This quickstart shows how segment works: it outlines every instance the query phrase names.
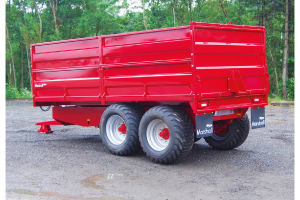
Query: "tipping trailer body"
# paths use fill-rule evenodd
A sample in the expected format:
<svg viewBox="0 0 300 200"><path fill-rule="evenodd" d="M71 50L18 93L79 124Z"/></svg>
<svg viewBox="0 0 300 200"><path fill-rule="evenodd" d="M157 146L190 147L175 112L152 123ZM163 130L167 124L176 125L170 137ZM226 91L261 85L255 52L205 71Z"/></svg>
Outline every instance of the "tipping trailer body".
<svg viewBox="0 0 300 200"><path fill-rule="evenodd" d="M56 105L108 105L114 102L126 101L143 102L189 102L195 114L213 111L258 106L264 106L268 104L267 94L269 93L269 77L267 73L265 31L264 27L259 27L202 23L193 22L188 26L153 30L59 41L36 44L31 45L32 67L33 102L34 106ZM259 98L258 102L253 100Z"/></svg>
<svg viewBox="0 0 300 200"><path fill-rule="evenodd" d="M39 123L41 125L64 125L99 126L102 114L108 106L120 102L128 102L142 105L145 111L156 105L176 105L186 111L194 124L195 131L199 120L227 121L221 125L214 124L214 132L221 130L235 119L242 119L249 107L256 109L261 109L268 104L268 94L270 90L270 80L267 72L266 53L266 39L264 27L245 26L228 24L217 24L192 22L187 26L143 31L50 42L35 44L31 45L33 106L46 106L55 105L52 109L54 121Z"/></svg>

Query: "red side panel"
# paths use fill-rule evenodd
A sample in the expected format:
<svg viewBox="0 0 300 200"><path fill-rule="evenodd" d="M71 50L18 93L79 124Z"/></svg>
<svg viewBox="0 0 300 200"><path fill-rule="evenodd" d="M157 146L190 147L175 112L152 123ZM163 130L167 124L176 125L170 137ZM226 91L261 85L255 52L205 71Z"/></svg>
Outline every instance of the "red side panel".
<svg viewBox="0 0 300 200"><path fill-rule="evenodd" d="M190 49L190 37L189 26L180 27L105 36L36 44L32 46L33 97L35 105L62 104L85 105L90 104L99 105L110 104L111 101L191 101L191 89L192 79Z"/></svg>
<svg viewBox="0 0 300 200"><path fill-rule="evenodd" d="M191 22L190 26L186 26L103 36L36 44L32 45L32 64L33 98L35 106L48 105L104 105L116 102L132 101L139 102L144 101L145 105L172 103L190 105L195 113L200 114L221 110L262 106L267 105L267 95L269 91L266 58L265 31L264 27L256 27L202 23Z"/></svg>
<svg viewBox="0 0 300 200"><path fill-rule="evenodd" d="M104 80L105 100L110 101L136 101L188 101L192 99L190 98L192 77L190 63L190 36L188 27L179 27L159 30L109 36L103 36L103 58Z"/></svg>
<svg viewBox="0 0 300 200"><path fill-rule="evenodd" d="M52 102L53 105L56 102L87 101L98 101L99 99L101 81L100 80L99 62L100 44L98 37L93 37L67 41L62 41L32 45L32 67L33 89L33 95L34 103L45 102Z"/></svg>

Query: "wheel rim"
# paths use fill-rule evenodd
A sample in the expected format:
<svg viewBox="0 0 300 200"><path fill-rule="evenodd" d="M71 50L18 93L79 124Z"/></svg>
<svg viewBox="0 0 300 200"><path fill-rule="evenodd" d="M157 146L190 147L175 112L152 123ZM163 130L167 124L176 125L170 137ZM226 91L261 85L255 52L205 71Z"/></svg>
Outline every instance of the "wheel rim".
<svg viewBox="0 0 300 200"><path fill-rule="evenodd" d="M162 151L166 149L169 143L170 139L170 134L168 126L167 127L166 123L159 119L156 119L152 121L148 125L146 134L147 136L147 140L149 144L154 150L158 151Z"/></svg>
<svg viewBox="0 0 300 200"><path fill-rule="evenodd" d="M115 145L120 145L126 138L126 126L124 120L118 115L113 115L107 120L106 129L107 136L109 140L109 141Z"/></svg>

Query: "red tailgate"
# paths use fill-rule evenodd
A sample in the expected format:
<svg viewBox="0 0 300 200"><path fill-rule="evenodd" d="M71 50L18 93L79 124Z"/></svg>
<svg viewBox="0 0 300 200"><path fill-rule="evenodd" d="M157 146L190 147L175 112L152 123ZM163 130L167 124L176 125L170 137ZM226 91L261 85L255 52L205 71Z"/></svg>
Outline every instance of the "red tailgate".
<svg viewBox="0 0 300 200"><path fill-rule="evenodd" d="M195 79L195 90L197 101L197 112L208 111L222 110L246 107L267 105L268 84L267 79L267 71L265 51L265 29L262 27L249 27L245 26L212 24L202 23L191 23L191 29L193 32L192 45L193 43L193 60ZM200 106L202 102L208 105L203 108ZM254 102L253 98L260 99Z"/></svg>

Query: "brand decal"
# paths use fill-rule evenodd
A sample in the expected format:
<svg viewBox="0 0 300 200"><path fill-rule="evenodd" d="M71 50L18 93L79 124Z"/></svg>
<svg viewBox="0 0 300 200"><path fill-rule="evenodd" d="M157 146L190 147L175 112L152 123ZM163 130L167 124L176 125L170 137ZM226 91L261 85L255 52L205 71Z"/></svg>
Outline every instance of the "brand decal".
<svg viewBox="0 0 300 200"><path fill-rule="evenodd" d="M265 124L265 117L259 117L259 121L257 122L252 121L252 125L253 127L260 126L264 126Z"/></svg>
<svg viewBox="0 0 300 200"><path fill-rule="evenodd" d="M196 138L208 137L213 135L213 114L211 113L212 114L196 115Z"/></svg>
<svg viewBox="0 0 300 200"><path fill-rule="evenodd" d="M213 133L213 128L212 124L206 124L206 129L203 130L197 129L197 135L202 135L209 134Z"/></svg>
<svg viewBox="0 0 300 200"><path fill-rule="evenodd" d="M265 108L260 108L252 109L251 107L251 125L252 129L265 127Z"/></svg>
<svg viewBox="0 0 300 200"><path fill-rule="evenodd" d="M43 87L47 85L48 84L43 83L41 84L35 84L35 87Z"/></svg>

